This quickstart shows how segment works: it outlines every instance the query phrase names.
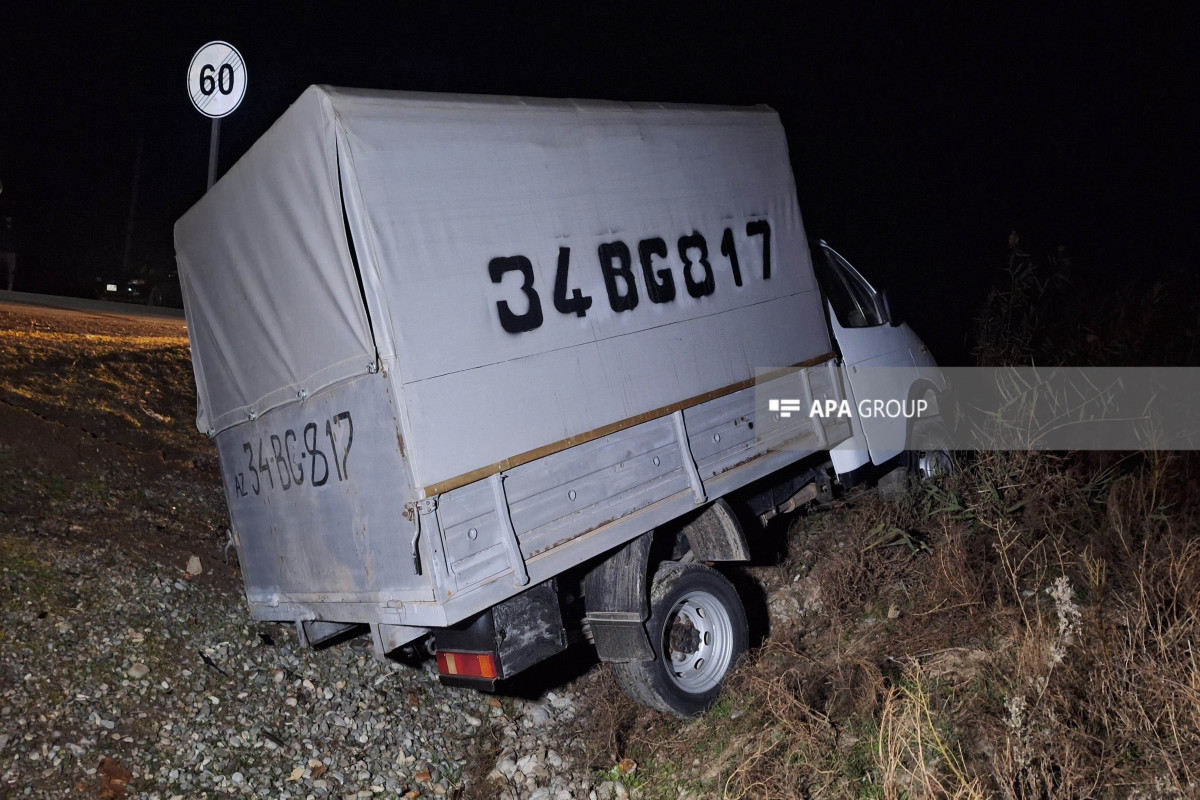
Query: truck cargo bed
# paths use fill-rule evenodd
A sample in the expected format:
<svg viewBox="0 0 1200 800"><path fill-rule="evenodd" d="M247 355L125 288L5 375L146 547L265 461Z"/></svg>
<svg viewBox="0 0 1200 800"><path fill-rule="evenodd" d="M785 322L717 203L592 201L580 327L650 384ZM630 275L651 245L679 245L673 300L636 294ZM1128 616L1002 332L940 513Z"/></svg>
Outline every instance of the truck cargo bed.
<svg viewBox="0 0 1200 800"><path fill-rule="evenodd" d="M287 432L305 430L317 420L354 420L354 440L349 447L321 431L320 449L334 466L319 471L326 480L321 487L294 483L308 453L282 452L293 464L282 470L272 451L270 468L279 476L294 471L290 490L246 487L248 470L234 471L231 506L253 617L277 620L322 620L408 626L413 631L452 624L740 487L850 437L849 422L843 418L796 415L757 432L753 427L756 394L838 400L844 396L831 362L792 370L758 386L744 387L697 404L661 414L454 489L429 502L404 502L404 488L386 485L404 472L401 445L393 434L395 413L385 380L380 375L357 379L217 437L223 460L250 462L246 444L301 441Z"/></svg>

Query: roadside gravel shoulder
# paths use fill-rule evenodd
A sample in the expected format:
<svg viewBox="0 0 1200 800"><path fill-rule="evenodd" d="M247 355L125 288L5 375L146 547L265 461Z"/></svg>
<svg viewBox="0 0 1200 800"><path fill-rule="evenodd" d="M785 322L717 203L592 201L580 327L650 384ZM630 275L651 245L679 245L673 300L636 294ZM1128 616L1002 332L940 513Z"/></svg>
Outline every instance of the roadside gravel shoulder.
<svg viewBox="0 0 1200 800"><path fill-rule="evenodd" d="M238 598L172 564L130 562L126 555L104 547L81 549L68 540L45 536L24 543L8 535L0 540L0 578L6 585L0 663L0 792L16 797L63 797L76 790L103 790L100 760L109 757L131 772L129 796L156 799L228 796L287 798L464 796L470 788L464 778L494 763L494 788L505 788L511 797L588 797L590 778L575 774L557 739L575 714L574 701L566 692L551 692L539 700L503 699L440 685L431 661L416 666L376 660L363 639L318 652L299 648L293 628L250 621Z"/></svg>

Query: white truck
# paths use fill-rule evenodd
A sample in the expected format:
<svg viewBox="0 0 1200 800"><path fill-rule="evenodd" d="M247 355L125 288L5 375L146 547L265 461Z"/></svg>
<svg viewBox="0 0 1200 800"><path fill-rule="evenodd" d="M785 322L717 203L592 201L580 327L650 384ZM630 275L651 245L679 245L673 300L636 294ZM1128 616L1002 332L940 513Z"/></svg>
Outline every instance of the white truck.
<svg viewBox="0 0 1200 800"><path fill-rule="evenodd" d="M919 338L891 319L886 299L823 242L810 249L800 217L783 128L771 109L419 94L311 86L174 228L198 394L198 428L215 438L249 607L255 620L295 621L302 642L315 646L368 630L380 658L407 644L428 647L444 681L486 688L566 648L569 639L588 639L634 699L668 712L689 715L709 706L748 638L743 603L714 563L748 559L753 537L742 524L829 497L834 482L849 483L905 461L905 419L888 421L892 434L837 415L809 415L810 403L841 402L879 389L856 383L856 366L900 366L903 386L882 387L890 397L935 399L945 384Z"/></svg>

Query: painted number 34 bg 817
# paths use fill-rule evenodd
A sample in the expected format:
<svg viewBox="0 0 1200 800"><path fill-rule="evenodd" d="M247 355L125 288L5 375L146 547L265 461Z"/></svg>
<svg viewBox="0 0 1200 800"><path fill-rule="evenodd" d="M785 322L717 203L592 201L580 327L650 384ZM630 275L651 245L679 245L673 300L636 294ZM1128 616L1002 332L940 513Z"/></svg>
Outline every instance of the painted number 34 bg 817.
<svg viewBox="0 0 1200 800"><path fill-rule="evenodd" d="M334 476L339 483L348 479L348 458L355 434L350 411L342 411L325 420L323 427L317 422L309 422L298 432L290 428L280 433L261 436L255 441L243 442L242 449L246 462L246 469L235 474L235 489L237 497L257 496L269 490L285 491L308 484L313 487L323 487Z"/></svg>
<svg viewBox="0 0 1200 800"><path fill-rule="evenodd" d="M518 334L537 329L544 322L541 297L534 285L534 268L528 256L518 255L492 259L487 266L492 283L500 284L507 273L516 271L521 277L520 289L525 300L523 313L513 310L522 306L519 300L511 306L508 300L496 301L496 311L502 327L507 333ZM635 310L639 303L639 283L632 252L626 243L620 240L600 244L596 253L611 311L618 313ZM675 275L667 262L669 252L667 240L656 236L636 242L637 262L646 297L654 304L674 303L678 295ZM717 287L716 275L710 257L709 244L699 231L677 238L675 250L682 265L683 287L691 298L700 298L713 294ZM577 288L569 288L570 247L559 247L553 297L554 308L561 314L584 317L593 304L593 298ZM753 219L745 225L745 238L761 242L761 278L768 281L771 276L771 230L767 219ZM719 244L720 255L727 263L735 287L743 287L744 279L733 228L725 228Z"/></svg>

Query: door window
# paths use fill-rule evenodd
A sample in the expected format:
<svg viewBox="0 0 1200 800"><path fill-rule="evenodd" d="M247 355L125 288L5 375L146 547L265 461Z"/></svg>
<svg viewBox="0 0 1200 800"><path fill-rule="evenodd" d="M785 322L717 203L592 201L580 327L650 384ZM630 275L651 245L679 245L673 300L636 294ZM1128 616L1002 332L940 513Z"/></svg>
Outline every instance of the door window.
<svg viewBox="0 0 1200 800"><path fill-rule="evenodd" d="M818 278L841 327L846 328L863 328L881 325L885 322L877 293L857 272L852 266L831 249L822 244L814 262Z"/></svg>

